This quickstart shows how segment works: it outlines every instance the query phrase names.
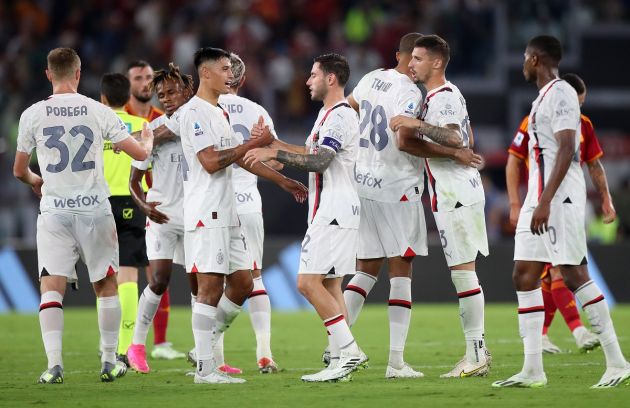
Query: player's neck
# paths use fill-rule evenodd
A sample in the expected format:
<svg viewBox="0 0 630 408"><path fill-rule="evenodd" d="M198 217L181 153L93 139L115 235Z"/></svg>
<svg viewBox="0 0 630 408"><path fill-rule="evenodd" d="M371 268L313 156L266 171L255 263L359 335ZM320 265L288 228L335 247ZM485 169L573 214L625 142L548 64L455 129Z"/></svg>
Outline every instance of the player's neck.
<svg viewBox="0 0 630 408"><path fill-rule="evenodd" d="M151 102L142 102L132 96L129 100L129 105L134 114L134 115L146 118L148 117L151 111Z"/></svg>
<svg viewBox="0 0 630 408"><path fill-rule="evenodd" d="M323 105L324 109L329 109L339 102L345 100L344 89L339 87L334 87L328 91L326 96L323 101Z"/></svg>
<svg viewBox="0 0 630 408"><path fill-rule="evenodd" d="M427 89L427 93L433 90L446 84L446 80L445 75L441 74L442 75L437 75L431 78L424 84L426 89Z"/></svg>
<svg viewBox="0 0 630 408"><path fill-rule="evenodd" d="M540 71L537 75L536 83L539 90L541 89L550 82L558 78L558 68L547 68Z"/></svg>
<svg viewBox="0 0 630 408"><path fill-rule="evenodd" d="M208 102L214 106L217 106L220 93L216 91L211 89L207 89L204 87L200 86L197 92L196 96Z"/></svg>
<svg viewBox="0 0 630 408"><path fill-rule="evenodd" d="M403 64L399 63L394 69L401 74L405 75L411 79L412 80L413 80L410 69L408 68L408 64Z"/></svg>
<svg viewBox="0 0 630 408"><path fill-rule="evenodd" d="M53 94L64 94L77 93L78 84L73 83L66 81L62 82L53 83Z"/></svg>

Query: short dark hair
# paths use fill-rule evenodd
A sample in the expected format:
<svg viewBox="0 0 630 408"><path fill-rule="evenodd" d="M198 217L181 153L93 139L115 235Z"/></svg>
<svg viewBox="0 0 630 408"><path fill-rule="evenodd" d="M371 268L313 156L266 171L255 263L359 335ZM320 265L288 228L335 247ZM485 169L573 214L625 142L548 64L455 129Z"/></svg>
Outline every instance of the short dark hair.
<svg viewBox="0 0 630 408"><path fill-rule="evenodd" d="M335 75L340 86L344 87L348 81L350 74L350 68L347 60L344 56L334 53L327 53L314 58L314 62L319 63L322 70L325 74L333 74Z"/></svg>
<svg viewBox="0 0 630 408"><path fill-rule="evenodd" d="M569 83L576 91L579 96L585 92L586 92L586 87L585 83L581 77L574 73L567 73L563 75L562 74L561 79L562 79Z"/></svg>
<svg viewBox="0 0 630 408"><path fill-rule="evenodd" d="M222 58L226 58L230 59L230 53L224 50L219 48L209 47L204 47L197 50L194 54L194 64L197 69L205 62L209 61L216 62Z"/></svg>
<svg viewBox="0 0 630 408"><path fill-rule="evenodd" d="M135 68L141 68L150 67L150 65L147 61L143 60L134 60L129 63L127 67L127 73L130 69Z"/></svg>
<svg viewBox="0 0 630 408"><path fill-rule="evenodd" d="M173 80L182 84L183 88L188 88L191 92L193 89L193 80L191 75L183 74L180 71L179 67L175 66L172 61L169 65L168 69L162 69L154 72L153 78L149 86L152 91L156 90L158 84L168 80Z"/></svg>
<svg viewBox="0 0 630 408"><path fill-rule="evenodd" d="M553 63L557 65L562 59L562 46L560 41L556 37L548 35L541 35L533 38L529 41L527 47L537 50L542 56L546 57Z"/></svg>
<svg viewBox="0 0 630 408"><path fill-rule="evenodd" d="M422 37L422 33L412 32L413 33L408 33L404 35L401 39L399 43L398 51L401 53L411 54L415 46L415 42Z"/></svg>
<svg viewBox="0 0 630 408"><path fill-rule="evenodd" d="M425 35L417 39L414 45L416 47L425 48L428 52L432 54L437 55L443 60L445 66L447 65L450 59L450 48L448 43L442 38L437 35Z"/></svg>
<svg viewBox="0 0 630 408"><path fill-rule="evenodd" d="M125 75L118 73L105 73L101 80L101 94L105 96L109 105L109 106L116 107L124 106L128 101L130 97L130 81Z"/></svg>
<svg viewBox="0 0 630 408"><path fill-rule="evenodd" d="M47 56L47 63L48 69L55 79L63 79L68 77L81 67L81 62L79 57L75 50L71 48L57 48L50 51Z"/></svg>

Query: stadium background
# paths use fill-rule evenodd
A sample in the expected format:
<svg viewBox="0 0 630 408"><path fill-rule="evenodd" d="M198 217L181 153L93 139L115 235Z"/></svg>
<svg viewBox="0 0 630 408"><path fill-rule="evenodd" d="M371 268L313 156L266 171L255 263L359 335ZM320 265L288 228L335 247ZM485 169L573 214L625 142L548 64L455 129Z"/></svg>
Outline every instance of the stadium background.
<svg viewBox="0 0 630 408"><path fill-rule="evenodd" d="M406 2L311 0L168 1L98 0L15 0L0 3L0 222L0 311L37 309L35 227L38 202L29 189L14 179L11 173L19 115L26 107L50 94L50 88L43 73L47 51L56 46L76 47L83 61L80 92L98 99L100 75L109 71L122 72L129 60L146 59L157 69L174 60L184 71L192 73L192 53L200 46L220 46L241 55L247 65L247 82L242 94L268 108L280 137L293 143L302 144L320 107L309 100L304 84L314 56L332 51L347 55L352 71L348 93L364 74L378 67L392 67L399 36L411 31L437 33L449 41L453 53L447 77L459 86L466 98L478 150L487 159L482 173L486 195L486 215L492 255L480 263L479 273L488 301L515 301L510 279L513 230L509 227L504 172L508 146L521 118L527 113L537 90L522 79L522 53L529 37L548 32L559 37L566 47L561 71L579 73L587 82L588 94L583 110L592 120L605 153L603 160L618 214L618 229L601 237L591 236L592 264L597 266L617 300L630 302L630 291L625 267L630 247L630 79L627 70L627 51L630 44L630 1L622 0L473 1L469 0L412 1ZM306 206L299 206L269 183L260 181L266 230L265 278L274 307L290 309L306 305L294 289L297 244L306 227ZM454 301L454 297L431 213L426 214L431 246L429 259L417 259L413 295L419 301ZM94 304L84 274L83 289L67 297L66 304ZM591 206L587 224L598 225L598 199L587 176ZM184 280L175 278L172 291L175 302L188 303ZM370 300L379 301L387 298L387 286L383 278ZM287 170L288 175L305 180L304 174Z"/></svg>

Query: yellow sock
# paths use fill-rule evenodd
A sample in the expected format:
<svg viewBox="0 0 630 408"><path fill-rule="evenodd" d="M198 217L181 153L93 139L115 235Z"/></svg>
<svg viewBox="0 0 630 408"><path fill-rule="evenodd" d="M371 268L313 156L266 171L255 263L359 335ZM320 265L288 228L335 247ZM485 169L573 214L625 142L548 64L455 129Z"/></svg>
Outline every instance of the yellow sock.
<svg viewBox="0 0 630 408"><path fill-rule="evenodd" d="M128 348L131 344L133 336L138 304L138 284L135 282L126 282L118 285L118 291L121 307L121 323L118 346L118 354L126 354Z"/></svg>

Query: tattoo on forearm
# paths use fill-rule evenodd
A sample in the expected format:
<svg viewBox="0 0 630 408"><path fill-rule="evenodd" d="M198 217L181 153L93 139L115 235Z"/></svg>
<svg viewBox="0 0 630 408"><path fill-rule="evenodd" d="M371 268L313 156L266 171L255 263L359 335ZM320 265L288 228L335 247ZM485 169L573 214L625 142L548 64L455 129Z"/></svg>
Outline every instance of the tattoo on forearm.
<svg viewBox="0 0 630 408"><path fill-rule="evenodd" d="M458 133L454 128L434 126L429 124L425 122L421 122L419 129L420 133L436 142L441 145L449 146L454 147L460 147L462 142L461 138Z"/></svg>
<svg viewBox="0 0 630 408"><path fill-rule="evenodd" d="M299 169L311 172L324 172L335 156L335 152L326 148L324 148L319 150L316 154L300 154L292 153L280 150L277 155L277 161L289 166Z"/></svg>
<svg viewBox="0 0 630 408"><path fill-rule="evenodd" d="M227 149L229 150L224 150L218 151L218 164L220 169L222 169L228 166L233 163L237 160L237 156L234 150L235 149Z"/></svg>
<svg viewBox="0 0 630 408"><path fill-rule="evenodd" d="M601 196L609 195L608 185L604 169L602 165L599 160L595 160L594 162L588 163L589 171L592 181L596 189Z"/></svg>

